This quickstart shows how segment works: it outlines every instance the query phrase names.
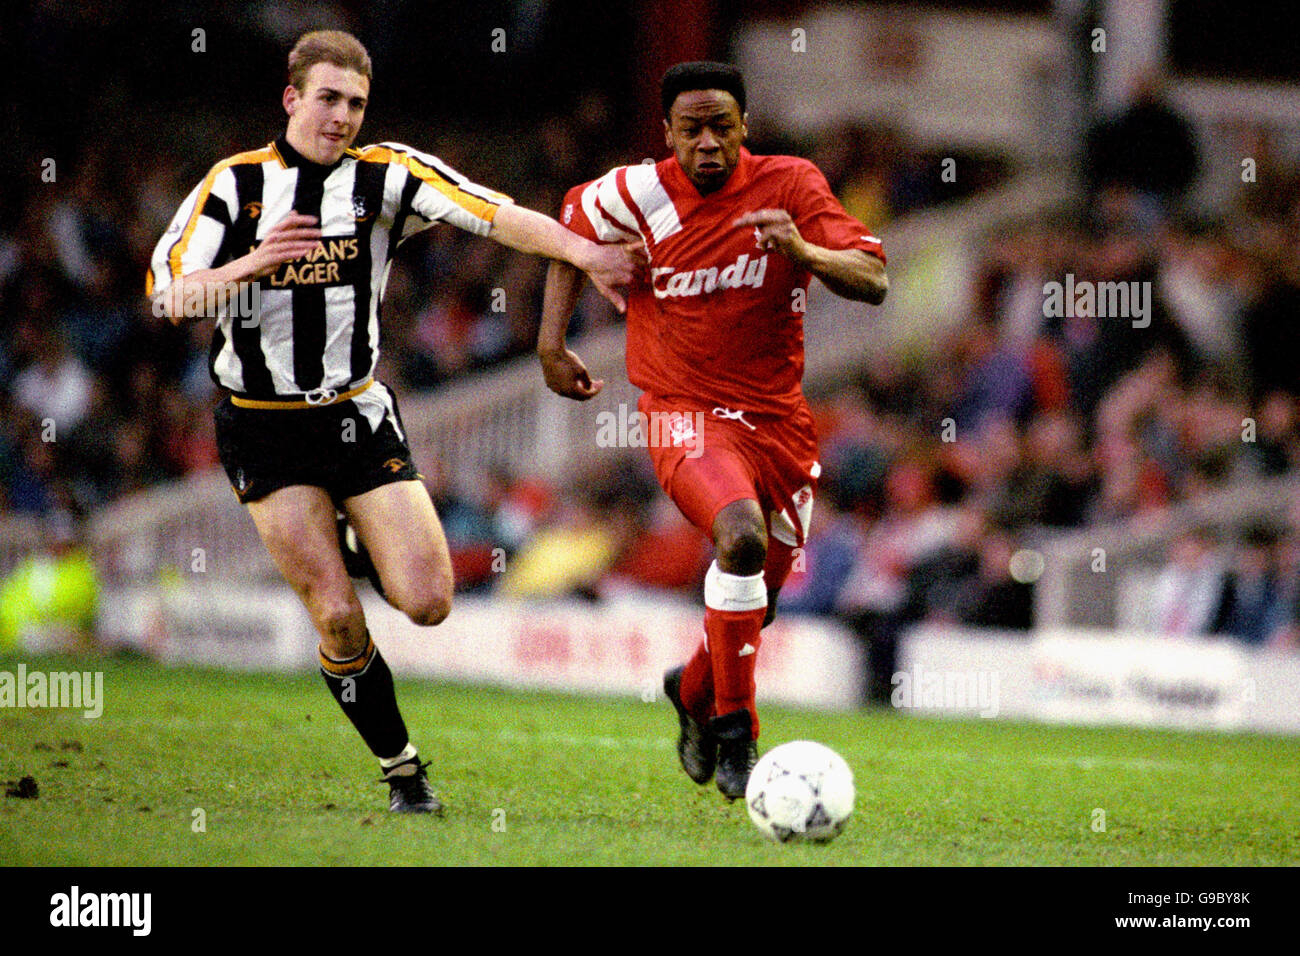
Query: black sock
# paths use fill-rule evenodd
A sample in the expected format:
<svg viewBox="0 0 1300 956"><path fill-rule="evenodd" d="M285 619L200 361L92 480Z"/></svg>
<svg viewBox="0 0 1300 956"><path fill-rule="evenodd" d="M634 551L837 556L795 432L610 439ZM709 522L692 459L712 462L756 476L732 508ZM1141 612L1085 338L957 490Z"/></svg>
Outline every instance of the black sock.
<svg viewBox="0 0 1300 956"><path fill-rule="evenodd" d="M319 651L321 672L330 691L372 752L380 759L389 759L402 753L409 741L407 730L397 705L392 674L374 642L367 635L367 647L361 654L344 661L335 661Z"/></svg>

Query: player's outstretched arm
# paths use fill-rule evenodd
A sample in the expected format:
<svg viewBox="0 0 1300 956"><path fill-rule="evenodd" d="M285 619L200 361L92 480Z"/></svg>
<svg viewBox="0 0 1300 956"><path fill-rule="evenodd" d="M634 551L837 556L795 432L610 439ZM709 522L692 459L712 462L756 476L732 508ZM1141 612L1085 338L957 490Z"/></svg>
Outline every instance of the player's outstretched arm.
<svg viewBox="0 0 1300 956"><path fill-rule="evenodd" d="M587 400L599 393L604 384L603 380L592 380L582 360L567 347L565 339L569 321L575 307L584 278L582 272L565 262L553 261L549 267L545 287L537 349L547 387L559 395L581 401Z"/></svg>
<svg viewBox="0 0 1300 956"><path fill-rule="evenodd" d="M766 249L775 249L815 275L832 291L843 297L879 305L885 299L888 289L888 281L883 261L860 249L832 250L809 242L803 238L789 213L781 209L765 209L749 213L735 220L733 226L757 228L759 244Z"/></svg>
<svg viewBox="0 0 1300 956"><path fill-rule="evenodd" d="M495 213L489 237L520 251L570 263L588 274L598 291L621 312L625 312L626 302L614 287L625 286L631 282L636 266L644 257L644 250L637 243L602 245L592 242L563 227L560 223L538 212L511 204L502 206Z"/></svg>
<svg viewBox="0 0 1300 956"><path fill-rule="evenodd" d="M233 284L254 281L272 273L282 264L309 254L320 241L321 233L317 218L292 211L272 228L255 250L218 268L196 270L178 278L155 298L155 313L167 317L175 326L196 318L215 318L202 310L184 308L187 297L202 302L221 302Z"/></svg>

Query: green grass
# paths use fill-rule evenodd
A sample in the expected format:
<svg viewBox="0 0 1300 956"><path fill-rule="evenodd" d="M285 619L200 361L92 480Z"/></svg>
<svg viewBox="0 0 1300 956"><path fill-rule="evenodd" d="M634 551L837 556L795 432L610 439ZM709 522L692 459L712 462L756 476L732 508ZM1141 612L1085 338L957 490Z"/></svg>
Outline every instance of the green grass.
<svg viewBox="0 0 1300 956"><path fill-rule="evenodd" d="M857 810L845 834L828 846L771 845L751 826L742 804L728 805L712 787L695 787L676 767L670 705L399 681L399 700L448 810L444 820L390 816L374 763L315 675L245 675L117 661L89 663L47 659L28 663L31 670L103 668L106 703L97 721L68 710L0 710L0 781L32 774L40 787L37 799L0 798L0 864L83 865L811 864L822 865L1293 865L1300 862L1300 739L1057 727L989 721L926 720L875 712L825 714L764 707L764 745L800 738L818 739L840 752L854 769L858 786ZM1094 807L1106 811L1106 832L1091 829ZM207 832L193 832L194 810L203 809Z"/></svg>

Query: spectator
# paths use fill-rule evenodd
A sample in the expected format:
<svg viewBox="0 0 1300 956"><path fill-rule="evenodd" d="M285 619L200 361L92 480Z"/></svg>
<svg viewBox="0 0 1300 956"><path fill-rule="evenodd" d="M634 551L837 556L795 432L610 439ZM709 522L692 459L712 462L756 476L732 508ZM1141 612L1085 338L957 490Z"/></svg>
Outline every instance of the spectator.
<svg viewBox="0 0 1300 956"><path fill-rule="evenodd" d="M941 619L949 618L962 625L1026 631L1032 624L1033 595L1032 586L1013 579L1010 572L1011 559L1015 549L1015 539L1006 530L995 530L980 539L977 570L959 583L951 596L949 606L937 613Z"/></svg>
<svg viewBox="0 0 1300 956"><path fill-rule="evenodd" d="M586 479L574 483L556 520L533 535L510 560L500 588L507 595L526 598L552 598L568 596L597 597L599 581L628 553L646 526L646 511L655 494L655 488L632 460L624 459L596 466Z"/></svg>
<svg viewBox="0 0 1300 956"><path fill-rule="evenodd" d="M1095 125L1088 133L1084 157L1085 178L1091 194L1109 188L1126 188L1170 206L1180 201L1196 178L1199 160L1190 124L1166 100L1162 78L1149 72L1136 81L1129 105L1120 113Z"/></svg>
<svg viewBox="0 0 1300 956"><path fill-rule="evenodd" d="M1279 604L1280 598L1274 553L1278 535L1274 529L1260 524L1247 529L1237 549L1232 568L1227 577L1215 631L1225 633L1246 644L1259 645L1267 642L1277 625L1281 611Z"/></svg>
<svg viewBox="0 0 1300 956"><path fill-rule="evenodd" d="M919 462L906 462L895 465L886 481L886 504L884 514L867 527L854 563L837 598L836 611L867 649L870 670L867 685L868 699L878 703L887 703L907 596L906 574L914 562L937 547L951 535L951 516L932 506L933 488L929 471Z"/></svg>
<svg viewBox="0 0 1300 956"><path fill-rule="evenodd" d="M860 524L849 511L853 502L838 479L833 477L823 482L817 504L818 511L803 551L802 560L796 563L779 596L778 607L781 612L820 614L831 614L864 546Z"/></svg>
<svg viewBox="0 0 1300 956"><path fill-rule="evenodd" d="M58 329L50 329L38 339L37 350L31 365L15 376L12 389L16 402L41 420L43 427L46 421L53 422L57 431L70 432L89 411L93 379L89 371L67 348Z"/></svg>
<svg viewBox="0 0 1300 956"><path fill-rule="evenodd" d="M601 595L630 588L674 592L692 598L699 593L712 553L710 542L692 525L686 521L666 497L658 497L645 514L644 522L638 522L637 532L622 556L614 562L600 586Z"/></svg>
<svg viewBox="0 0 1300 956"><path fill-rule="evenodd" d="M1221 618L1227 574L1223 558L1219 551L1219 537L1209 526L1200 526L1178 537L1173 544L1169 561L1159 575L1152 588L1146 629L1163 636L1179 637L1209 634L1216 630Z"/></svg>

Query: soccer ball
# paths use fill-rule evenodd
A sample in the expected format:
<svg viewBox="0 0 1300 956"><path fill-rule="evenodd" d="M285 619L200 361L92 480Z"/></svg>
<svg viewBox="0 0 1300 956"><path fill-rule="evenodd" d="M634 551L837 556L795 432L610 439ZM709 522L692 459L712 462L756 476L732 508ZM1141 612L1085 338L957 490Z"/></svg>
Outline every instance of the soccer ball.
<svg viewBox="0 0 1300 956"><path fill-rule="evenodd" d="M746 802L750 818L763 834L777 842L828 842L841 832L853 810L855 791L852 770L839 755L824 745L809 741L794 741L774 748L759 759L752 771L746 790Z"/></svg>

